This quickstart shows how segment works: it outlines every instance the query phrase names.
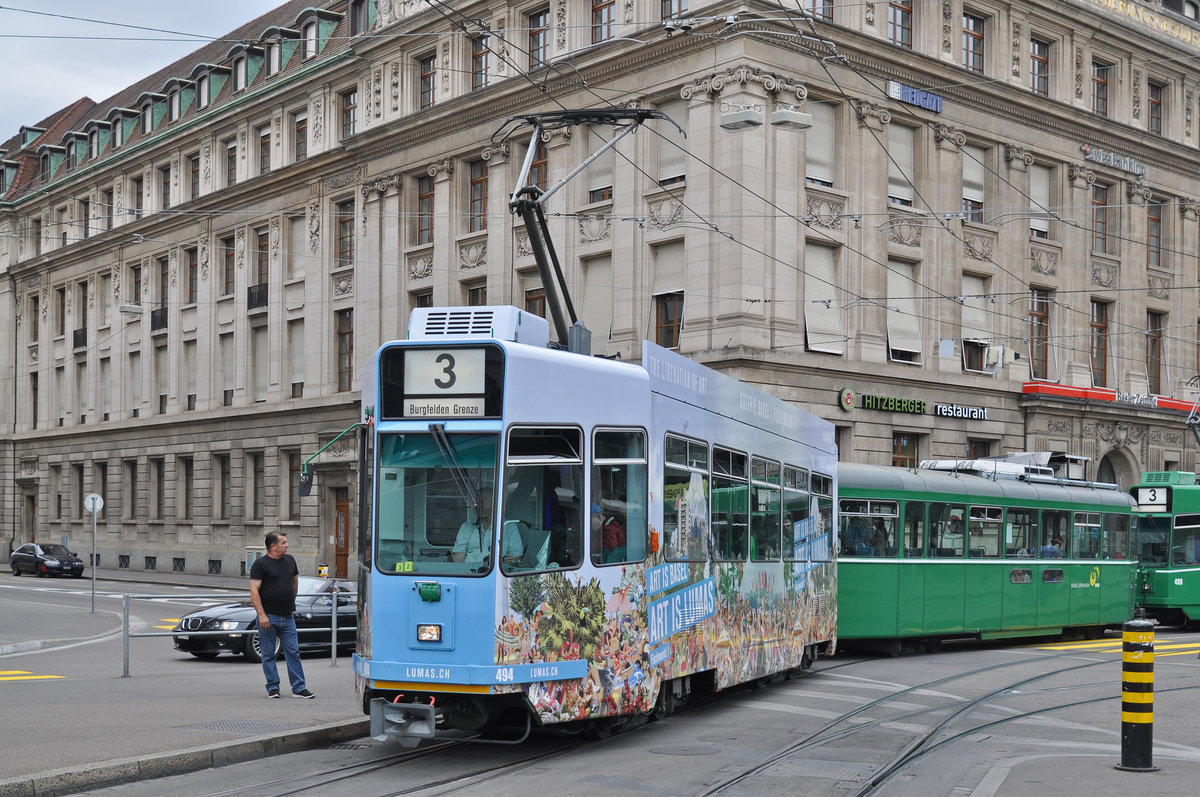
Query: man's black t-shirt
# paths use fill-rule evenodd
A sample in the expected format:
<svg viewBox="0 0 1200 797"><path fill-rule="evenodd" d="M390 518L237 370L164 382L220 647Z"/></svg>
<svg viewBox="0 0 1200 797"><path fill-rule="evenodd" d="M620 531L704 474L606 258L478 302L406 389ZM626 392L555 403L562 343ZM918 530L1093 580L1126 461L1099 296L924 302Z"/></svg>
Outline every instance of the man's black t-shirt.
<svg viewBox="0 0 1200 797"><path fill-rule="evenodd" d="M259 592L264 611L268 614L287 616L295 612L295 602L294 579L298 572L297 564L291 555L285 554L279 560L264 555L253 562L250 575L251 580L261 580Z"/></svg>

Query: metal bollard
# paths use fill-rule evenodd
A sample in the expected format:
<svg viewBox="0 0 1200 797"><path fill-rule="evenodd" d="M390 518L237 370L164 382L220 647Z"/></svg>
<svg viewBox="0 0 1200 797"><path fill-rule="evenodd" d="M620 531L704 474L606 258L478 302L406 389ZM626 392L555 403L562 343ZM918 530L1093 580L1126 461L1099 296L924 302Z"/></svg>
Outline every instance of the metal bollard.
<svg viewBox="0 0 1200 797"><path fill-rule="evenodd" d="M1148 619L1133 619L1123 625L1121 733L1121 763L1115 767L1123 771L1144 772L1158 771L1152 762L1153 724L1153 696L1154 626Z"/></svg>

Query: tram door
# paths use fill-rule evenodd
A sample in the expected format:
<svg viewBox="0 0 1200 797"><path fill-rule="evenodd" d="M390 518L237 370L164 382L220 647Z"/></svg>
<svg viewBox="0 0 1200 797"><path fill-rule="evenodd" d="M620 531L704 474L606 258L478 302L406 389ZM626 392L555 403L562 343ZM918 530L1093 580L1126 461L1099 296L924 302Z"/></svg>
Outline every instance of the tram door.
<svg viewBox="0 0 1200 797"><path fill-rule="evenodd" d="M335 514L334 518L335 534L335 577L339 579L347 578L349 508L349 497L348 488L342 487L334 489Z"/></svg>

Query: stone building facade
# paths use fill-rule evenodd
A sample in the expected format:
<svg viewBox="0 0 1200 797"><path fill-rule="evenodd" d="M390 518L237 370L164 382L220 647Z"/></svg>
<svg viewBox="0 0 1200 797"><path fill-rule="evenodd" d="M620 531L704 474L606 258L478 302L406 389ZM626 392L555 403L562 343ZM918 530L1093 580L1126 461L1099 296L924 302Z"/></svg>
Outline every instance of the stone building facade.
<svg viewBox="0 0 1200 797"><path fill-rule="evenodd" d="M358 446L352 433L325 447L358 418L360 366L381 342L404 336L409 310L420 305L511 304L544 313L544 295L526 235L507 207L531 142L533 177L545 189L570 173L614 130L591 125L505 136L506 119L539 111L604 107L657 109L670 119L655 119L577 175L548 204L550 231L596 353L637 360L643 338L661 342L836 422L842 459L884 464L1038 448L1091 456L1092 475L1130 485L1142 470L1196 467L1184 421L1195 397L1198 348L1200 80L1186 66L1200 46L1193 6L1086 1L975 5L957 0L848 4L818 0L803 14L762 2L484 2L435 5L368 0L298 1L282 6L102 102L82 99L0 143L0 318L9 344L1 346L0 522L7 540L63 539L80 551L91 545L87 493L105 498L97 539L101 566L238 574L266 531L286 529L306 573L322 563L354 576ZM298 496L299 471L315 454L316 485L311 497Z"/></svg>

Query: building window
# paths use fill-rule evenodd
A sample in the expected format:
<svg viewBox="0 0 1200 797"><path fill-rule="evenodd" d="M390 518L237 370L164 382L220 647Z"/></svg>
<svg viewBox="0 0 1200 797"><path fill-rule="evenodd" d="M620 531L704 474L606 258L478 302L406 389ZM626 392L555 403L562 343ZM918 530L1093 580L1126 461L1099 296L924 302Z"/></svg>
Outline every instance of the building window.
<svg viewBox="0 0 1200 797"><path fill-rule="evenodd" d="M258 129L258 156L259 174L267 174L270 170L270 156L271 134L269 125Z"/></svg>
<svg viewBox="0 0 1200 797"><path fill-rule="evenodd" d="M592 42L597 43L611 39L613 35L615 0L592 0Z"/></svg>
<svg viewBox="0 0 1200 797"><path fill-rule="evenodd" d="M888 204L909 207L913 206L914 192L911 180L914 173L915 134L912 128L894 122L888 125Z"/></svg>
<svg viewBox="0 0 1200 797"><path fill-rule="evenodd" d="M1051 195L1051 182L1052 172L1049 167L1038 164L1032 164L1029 170L1030 178L1029 205L1030 219L1030 238L1045 239L1049 238Z"/></svg>
<svg viewBox="0 0 1200 797"><path fill-rule="evenodd" d="M423 109L433 107L435 100L436 74L436 53L430 53L418 58L419 86L419 108Z"/></svg>
<svg viewBox="0 0 1200 797"><path fill-rule="evenodd" d="M893 432L892 462L893 467L915 468L919 461L919 451L918 438L916 434L901 432Z"/></svg>
<svg viewBox="0 0 1200 797"><path fill-rule="evenodd" d="M190 457L183 457L176 461L179 468L180 494L179 514L181 519L188 520L193 519L194 505L194 460Z"/></svg>
<svg viewBox="0 0 1200 797"><path fill-rule="evenodd" d="M29 336L29 342L34 343L39 342L40 332L40 297L35 294L29 296L29 320L28 324Z"/></svg>
<svg viewBox="0 0 1200 797"><path fill-rule="evenodd" d="M1092 61L1092 79L1091 83L1092 91L1092 112L1104 116L1108 116L1109 92L1109 82L1111 66L1098 61Z"/></svg>
<svg viewBox="0 0 1200 797"><path fill-rule="evenodd" d="M485 283L480 283L467 287L467 306L487 306L487 291Z"/></svg>
<svg viewBox="0 0 1200 797"><path fill-rule="evenodd" d="M166 308L168 305L170 282L169 258L164 256L157 259L157 263L159 271L158 276L159 298L158 304L159 308Z"/></svg>
<svg viewBox="0 0 1200 797"><path fill-rule="evenodd" d="M535 69L544 64L549 59L550 27L550 8L545 8L528 15L527 20L528 37L529 69Z"/></svg>
<svg viewBox="0 0 1200 797"><path fill-rule="evenodd" d="M655 343L665 348L678 349L682 322L684 294L680 291L654 296L655 314Z"/></svg>
<svg viewBox="0 0 1200 797"><path fill-rule="evenodd" d="M132 215L135 220L142 218L144 209L144 182L143 178L139 177L131 180L131 187Z"/></svg>
<svg viewBox="0 0 1200 797"><path fill-rule="evenodd" d="M525 290L524 295L524 310L529 313L545 318L546 316L546 294L543 286Z"/></svg>
<svg viewBox="0 0 1200 797"><path fill-rule="evenodd" d="M224 142L225 185L228 187L234 186L237 181L237 145L236 140L231 140Z"/></svg>
<svg viewBox="0 0 1200 797"><path fill-rule="evenodd" d="M159 169L160 195L160 206L162 210L168 210L171 206L171 166L166 166Z"/></svg>
<svg viewBox="0 0 1200 797"><path fill-rule="evenodd" d="M977 459L982 459L991 456L992 442L987 440L973 439L968 439L967 444L967 458L972 460Z"/></svg>
<svg viewBox="0 0 1200 797"><path fill-rule="evenodd" d="M163 520L165 515L166 501L166 465L164 460L155 458L149 461L152 479L152 497L151 520Z"/></svg>
<svg viewBox="0 0 1200 797"><path fill-rule="evenodd" d="M888 355L890 360L897 362L920 363L922 350L919 309L917 295L919 291L914 264L889 258L887 264L887 317Z"/></svg>
<svg viewBox="0 0 1200 797"><path fill-rule="evenodd" d="M354 200L342 202L337 205L337 262L340 267L352 266L354 261Z"/></svg>
<svg viewBox="0 0 1200 797"><path fill-rule="evenodd" d="M983 217L985 190L985 180L987 151L979 147L965 145L962 150L962 209L968 222L983 223Z"/></svg>
<svg viewBox="0 0 1200 797"><path fill-rule="evenodd" d="M1149 393L1157 395L1162 394L1163 340L1163 331L1166 320L1166 313L1149 311L1147 315L1146 338L1146 367Z"/></svg>
<svg viewBox="0 0 1200 797"><path fill-rule="evenodd" d="M424 291L413 295L413 308L427 308L433 306L433 296L431 291ZM1198 352L1200 352L1200 345L1198 345ZM1198 322L1198 328L1200 328L1200 322ZM1197 357L1200 358L1200 353Z"/></svg>
<svg viewBox="0 0 1200 797"><path fill-rule="evenodd" d="M277 74L281 68L281 45L279 41L266 42L266 57L267 73L269 76Z"/></svg>
<svg viewBox="0 0 1200 797"><path fill-rule="evenodd" d="M315 20L304 25L302 29L303 43L303 58L308 59L316 56L318 52L319 46L318 25Z"/></svg>
<svg viewBox="0 0 1200 797"><path fill-rule="evenodd" d="M352 390L352 383L354 366L353 359L353 312L350 308L335 312L336 343L337 353L337 392L346 392Z"/></svg>
<svg viewBox="0 0 1200 797"><path fill-rule="evenodd" d="M833 0L804 0L803 6L814 18L828 22L832 21Z"/></svg>
<svg viewBox="0 0 1200 797"><path fill-rule="evenodd" d="M114 209L114 193L112 189L106 189L101 194L102 202L104 206L103 210L104 218L104 230L111 231L113 227Z"/></svg>
<svg viewBox="0 0 1200 797"><path fill-rule="evenodd" d="M197 82L197 89L198 107L201 109L207 108L210 102L209 93L210 79L208 75L202 75Z"/></svg>
<svg viewBox="0 0 1200 797"><path fill-rule="evenodd" d="M216 479L216 518L220 520L229 520L232 507L232 484L230 464L230 456L226 454L219 454L214 456L214 468Z"/></svg>
<svg viewBox="0 0 1200 797"><path fill-rule="evenodd" d="M263 521L265 510L265 459L263 453L253 453L249 454L251 474L251 520Z"/></svg>
<svg viewBox="0 0 1200 797"><path fill-rule="evenodd" d="M912 28L913 22L912 17L913 11L912 0L890 0L888 8L888 38L891 43L910 49L912 48Z"/></svg>
<svg viewBox="0 0 1200 797"><path fill-rule="evenodd" d="M152 132L153 126L153 103L148 103L141 107L140 119L141 123L141 132L143 136L148 135Z"/></svg>
<svg viewBox="0 0 1200 797"><path fill-rule="evenodd" d="M306 113L296 113L293 117L293 132L294 160L299 161L304 160L307 156L307 117Z"/></svg>
<svg viewBox="0 0 1200 797"><path fill-rule="evenodd" d="M1093 184L1091 195L1091 205L1092 251L1099 253L1107 253L1109 237L1108 222L1108 187L1100 184Z"/></svg>
<svg viewBox="0 0 1200 797"><path fill-rule="evenodd" d="M238 92L244 90L247 84L247 59L243 57L235 60L233 65L234 79L233 91Z"/></svg>
<svg viewBox="0 0 1200 797"><path fill-rule="evenodd" d="M91 203L91 199L83 199L80 203L80 227L83 239L88 239L90 235Z"/></svg>
<svg viewBox="0 0 1200 797"><path fill-rule="evenodd" d="M470 198L468 222L468 232L479 232L485 230L487 226L487 195L488 173L487 162L482 160L471 161L470 168Z"/></svg>
<svg viewBox="0 0 1200 797"><path fill-rule="evenodd" d="M187 277L186 294L186 304L195 304L198 299L198 253L196 248L189 248L184 251L185 256Z"/></svg>
<svg viewBox="0 0 1200 797"><path fill-rule="evenodd" d="M235 272L236 268L235 247L235 240L232 236L221 239L222 267L223 276L222 289L222 296L229 296L233 294L235 287Z"/></svg>
<svg viewBox="0 0 1200 797"><path fill-rule="evenodd" d="M661 17L663 20L678 17L687 12L688 8L688 4L687 0L661 0Z"/></svg>
<svg viewBox="0 0 1200 797"><path fill-rule="evenodd" d="M984 43L984 18L965 12L962 19L962 66L970 71L981 74L984 72Z"/></svg>
<svg viewBox="0 0 1200 797"><path fill-rule="evenodd" d="M88 135L88 156L91 160L97 158L99 154L99 136L98 131L93 129Z"/></svg>
<svg viewBox="0 0 1200 797"><path fill-rule="evenodd" d="M63 337L65 334L66 322L66 287L58 287L55 292L55 337Z"/></svg>
<svg viewBox="0 0 1200 797"><path fill-rule="evenodd" d="M355 134L356 130L357 108L357 90L351 90L342 93L340 96L341 110L341 124L342 138L347 138Z"/></svg>
<svg viewBox="0 0 1200 797"><path fill-rule="evenodd" d="M171 91L168 97L169 115L169 121L174 122L180 118L181 112L180 91Z"/></svg>
<svg viewBox="0 0 1200 797"><path fill-rule="evenodd" d="M139 305L142 303L143 281L143 276L141 266L130 266L130 297L133 304Z"/></svg>
<svg viewBox="0 0 1200 797"><path fill-rule="evenodd" d="M536 144L533 159L531 160L528 180L529 186L535 186L544 191L547 184L548 160L548 155L545 143L539 139Z"/></svg>
<svg viewBox="0 0 1200 797"><path fill-rule="evenodd" d="M1150 201L1147 205L1147 266L1151 268L1162 268L1162 236L1163 204L1158 201Z"/></svg>
<svg viewBox="0 0 1200 797"><path fill-rule="evenodd" d="M1163 111L1164 89L1162 85L1151 82L1148 86L1147 97L1147 128L1152 134L1163 135Z"/></svg>
<svg viewBox="0 0 1200 797"><path fill-rule="evenodd" d="M830 187L834 186L834 171L836 140L836 106L831 103L815 102L810 101L807 106L812 120L812 127L805 137L805 182L810 185Z"/></svg>
<svg viewBox="0 0 1200 797"><path fill-rule="evenodd" d="M478 89L488 85L489 79L490 57L490 37L486 35L472 38L472 65L471 69L472 79L472 89Z"/></svg>
<svg viewBox="0 0 1200 797"><path fill-rule="evenodd" d="M1047 379L1049 371L1048 367L1050 319L1049 312L1052 299L1050 290L1033 288L1030 292L1030 356L1032 377L1038 379Z"/></svg>
<svg viewBox="0 0 1200 797"><path fill-rule="evenodd" d="M297 453L287 453L288 467L288 500L287 521L299 521L301 512L300 487L300 479L302 468L301 455Z"/></svg>
<svg viewBox="0 0 1200 797"><path fill-rule="evenodd" d="M266 226L255 231L256 245L255 254L257 286L268 285L269 271L269 231Z"/></svg>
<svg viewBox="0 0 1200 797"><path fill-rule="evenodd" d="M1108 358L1107 341L1109 326L1109 303L1092 299L1091 304L1090 338L1091 364L1093 387L1107 387L1107 362Z"/></svg>
<svg viewBox="0 0 1200 797"><path fill-rule="evenodd" d="M200 158L199 154L194 154L188 157L189 169L189 197L193 200L198 198L200 193Z"/></svg>
<svg viewBox="0 0 1200 797"><path fill-rule="evenodd" d="M365 32L368 28L368 21L367 4L366 0L351 0L349 5L350 27L350 36L359 35Z"/></svg>
<svg viewBox="0 0 1200 797"><path fill-rule="evenodd" d="M415 244L420 245L426 245L432 243L433 225L434 182L432 177L426 175L418 178L417 217Z"/></svg>

